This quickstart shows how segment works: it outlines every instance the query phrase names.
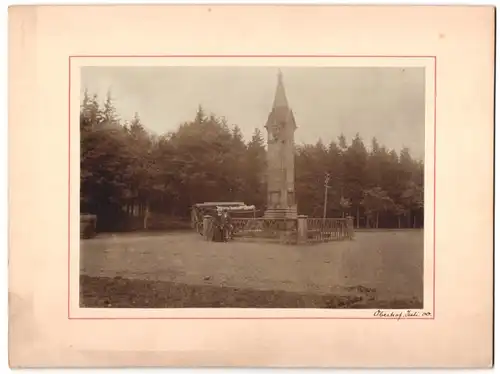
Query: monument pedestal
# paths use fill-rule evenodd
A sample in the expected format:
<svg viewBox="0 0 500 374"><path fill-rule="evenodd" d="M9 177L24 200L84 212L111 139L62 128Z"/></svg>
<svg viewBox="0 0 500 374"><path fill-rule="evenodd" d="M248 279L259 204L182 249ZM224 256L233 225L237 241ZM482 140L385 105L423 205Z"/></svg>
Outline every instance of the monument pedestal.
<svg viewBox="0 0 500 374"><path fill-rule="evenodd" d="M288 208L283 208L285 209L279 208L269 209L265 211L264 216L264 218L269 219L296 219L297 217L297 208L295 205L294 207Z"/></svg>

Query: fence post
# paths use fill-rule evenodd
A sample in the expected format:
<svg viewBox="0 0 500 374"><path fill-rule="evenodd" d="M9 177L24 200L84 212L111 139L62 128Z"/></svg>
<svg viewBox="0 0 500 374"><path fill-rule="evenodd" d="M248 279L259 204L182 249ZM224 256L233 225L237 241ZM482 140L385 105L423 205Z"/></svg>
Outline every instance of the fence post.
<svg viewBox="0 0 500 374"><path fill-rule="evenodd" d="M209 240L210 226L211 218L213 218L209 215L205 215L204 217L203 215L203 236L205 240Z"/></svg>
<svg viewBox="0 0 500 374"><path fill-rule="evenodd" d="M308 216L303 215L299 215L297 218L297 242L298 244L302 244L307 243L308 236L307 217Z"/></svg>
<svg viewBox="0 0 500 374"><path fill-rule="evenodd" d="M347 219L347 233L350 240L352 240L354 237L354 231L353 218L352 216L348 216Z"/></svg>

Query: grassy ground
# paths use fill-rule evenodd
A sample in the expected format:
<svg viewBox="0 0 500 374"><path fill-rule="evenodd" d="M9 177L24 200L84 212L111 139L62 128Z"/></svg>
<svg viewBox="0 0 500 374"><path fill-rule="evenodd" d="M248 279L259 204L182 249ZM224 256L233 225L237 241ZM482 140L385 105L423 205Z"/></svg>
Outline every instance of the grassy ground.
<svg viewBox="0 0 500 374"><path fill-rule="evenodd" d="M93 307L237 307L354 308L422 308L423 292L423 230L404 231L358 232L354 241L325 243L312 246L291 246L253 242L211 243L203 241L201 237L190 232L148 236L118 235L81 241L81 306Z"/></svg>
<svg viewBox="0 0 500 374"><path fill-rule="evenodd" d="M132 280L119 277L113 278L91 277L83 275L81 279L81 291L80 298L82 307L143 308L216 308L220 307L255 308L374 308L409 309L422 308L422 303L416 298L409 299L377 300L375 290L361 287L357 290L359 294L333 295L306 293L299 293L274 290L256 290L243 288L180 284L172 282Z"/></svg>

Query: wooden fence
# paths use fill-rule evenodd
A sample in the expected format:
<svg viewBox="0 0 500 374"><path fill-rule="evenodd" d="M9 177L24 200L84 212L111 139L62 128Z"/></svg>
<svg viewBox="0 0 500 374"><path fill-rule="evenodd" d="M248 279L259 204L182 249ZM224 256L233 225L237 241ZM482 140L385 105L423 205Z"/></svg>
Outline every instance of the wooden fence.
<svg viewBox="0 0 500 374"><path fill-rule="evenodd" d="M278 219L256 218L238 218L232 220L233 227L234 229L233 234L235 238L242 237L263 238L279 240L283 242L297 242L297 219Z"/></svg>
<svg viewBox="0 0 500 374"><path fill-rule="evenodd" d="M349 240L353 238L353 219L350 217L346 218L307 218L307 241L313 243L331 241Z"/></svg>
<svg viewBox="0 0 500 374"><path fill-rule="evenodd" d="M305 216L299 216L296 218L274 219L262 218L236 218L232 219L233 231L234 238L260 238L275 239L287 244L297 244L316 243L332 241L348 240L353 239L353 221L351 217L341 219L333 218L321 219L323 218L308 218ZM210 222L211 218L207 216L206 227L211 227Z"/></svg>

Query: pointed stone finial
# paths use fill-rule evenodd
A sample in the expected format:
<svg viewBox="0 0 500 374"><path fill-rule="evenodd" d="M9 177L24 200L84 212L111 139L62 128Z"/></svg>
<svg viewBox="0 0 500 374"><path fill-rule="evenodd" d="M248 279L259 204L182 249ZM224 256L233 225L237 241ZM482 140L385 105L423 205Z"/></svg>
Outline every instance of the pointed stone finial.
<svg viewBox="0 0 500 374"><path fill-rule="evenodd" d="M279 69L278 72L278 80L273 107L276 108L280 107L284 107L288 108L288 104L286 96L285 91L283 80L283 75L281 69Z"/></svg>

